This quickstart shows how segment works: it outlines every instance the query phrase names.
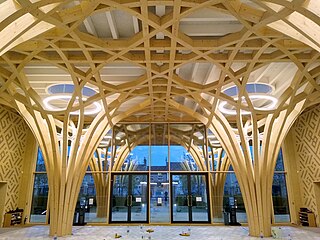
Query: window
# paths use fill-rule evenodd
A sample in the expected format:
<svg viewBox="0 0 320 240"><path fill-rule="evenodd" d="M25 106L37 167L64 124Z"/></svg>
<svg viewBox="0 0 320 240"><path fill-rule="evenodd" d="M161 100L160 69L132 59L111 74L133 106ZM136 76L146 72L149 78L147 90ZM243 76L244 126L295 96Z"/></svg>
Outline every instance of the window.
<svg viewBox="0 0 320 240"><path fill-rule="evenodd" d="M43 156L41 151L40 148L38 150L36 166L36 170L34 174L34 183L32 201L29 221L32 223L46 223L47 204L48 198L49 187L48 186L48 182L45 165Z"/></svg>

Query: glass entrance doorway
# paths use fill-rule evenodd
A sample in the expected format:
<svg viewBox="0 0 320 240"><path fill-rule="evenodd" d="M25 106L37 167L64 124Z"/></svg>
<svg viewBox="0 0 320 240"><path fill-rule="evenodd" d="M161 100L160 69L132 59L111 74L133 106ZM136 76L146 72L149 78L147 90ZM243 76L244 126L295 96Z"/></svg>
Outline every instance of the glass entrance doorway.
<svg viewBox="0 0 320 240"><path fill-rule="evenodd" d="M186 173L180 174L173 173L171 176L171 196L172 201L171 210L171 219L172 223L210 223L210 212L208 200L208 189L207 174Z"/></svg>
<svg viewBox="0 0 320 240"><path fill-rule="evenodd" d="M148 221L149 208L148 205L149 200L148 199L149 186L148 181L148 174L129 174L113 174L111 181L111 191L112 195L110 205L110 223L130 222L133 223L147 223Z"/></svg>

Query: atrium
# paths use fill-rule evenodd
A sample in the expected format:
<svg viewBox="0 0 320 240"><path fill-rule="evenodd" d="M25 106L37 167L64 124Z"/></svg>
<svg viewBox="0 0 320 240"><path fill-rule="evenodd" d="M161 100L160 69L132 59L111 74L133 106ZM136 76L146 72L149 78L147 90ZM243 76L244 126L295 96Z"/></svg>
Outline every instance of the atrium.
<svg viewBox="0 0 320 240"><path fill-rule="evenodd" d="M320 0L161 0L157 1L137 0L36 0L0 0L0 227L48 225L47 237L72 235L75 225L87 225L119 228L125 224L132 227L142 224L152 227L203 226L213 232L220 225L243 225L247 228L249 237L272 237L275 226L289 226L288 231L295 226L320 227Z"/></svg>

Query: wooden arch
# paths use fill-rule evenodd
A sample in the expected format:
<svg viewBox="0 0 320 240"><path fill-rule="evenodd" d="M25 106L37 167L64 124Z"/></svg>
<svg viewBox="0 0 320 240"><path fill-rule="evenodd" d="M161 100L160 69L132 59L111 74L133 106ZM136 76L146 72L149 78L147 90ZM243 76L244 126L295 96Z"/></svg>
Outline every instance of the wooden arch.
<svg viewBox="0 0 320 240"><path fill-rule="evenodd" d="M113 171L120 171L121 168L124 162L132 150L137 146L144 142L148 142L149 140L149 131L147 128L147 131L145 131L139 132L139 133L138 137L137 135L134 142L130 142L126 141L126 143L120 147L116 154L115 163L113 167ZM207 169L206 163L204 158L204 154L200 152L200 151L196 145L190 141L185 141L178 137L170 134L170 139L174 141L182 146L188 151L189 151L191 155L195 161L200 171L206 171Z"/></svg>

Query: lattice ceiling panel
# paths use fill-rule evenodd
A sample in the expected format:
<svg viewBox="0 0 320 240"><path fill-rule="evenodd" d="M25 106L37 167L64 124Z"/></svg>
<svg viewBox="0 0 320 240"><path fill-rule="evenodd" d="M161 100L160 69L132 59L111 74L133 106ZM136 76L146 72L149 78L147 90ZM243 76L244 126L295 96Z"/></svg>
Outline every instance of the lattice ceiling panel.
<svg viewBox="0 0 320 240"><path fill-rule="evenodd" d="M88 85L97 92L96 96L73 105L71 111L76 111L82 105L87 106L96 101L105 109L109 104L113 107L107 109L112 115L130 112L124 121L198 121L197 113L209 118L210 112L217 110L220 102L225 100L233 108L242 108L248 112L251 105L244 101L239 105L237 100L223 93L226 88L237 86L245 91L245 85L252 83L268 83L274 88L273 96L279 100L293 83L298 71L302 71L302 77L315 86L319 72L319 24L317 1L285 1L225 1L131 1L120 2L116 1L56 1L48 6L45 1L33 2L16 1L15 8L9 0L2 4L13 12L4 12L0 21L1 39L0 44L2 74L1 79L1 92L6 92L10 82L21 96L21 100L31 94L33 99L30 104L36 103L35 99L44 99L51 95L45 90L53 84L62 83L74 84L78 89ZM47 113L62 115L61 111L55 112L41 104L36 107ZM140 104L149 105L137 111L130 111ZM13 24L27 23L14 32ZM312 74L303 71L303 67L313 62L309 69ZM10 73L16 70L22 74L17 79ZM29 7L29 13L22 13L20 6ZM261 115L268 113L269 109L257 113ZM304 91L303 82L300 87L300 93ZM32 87L32 92L21 85ZM75 91L74 99L80 98Z"/></svg>

